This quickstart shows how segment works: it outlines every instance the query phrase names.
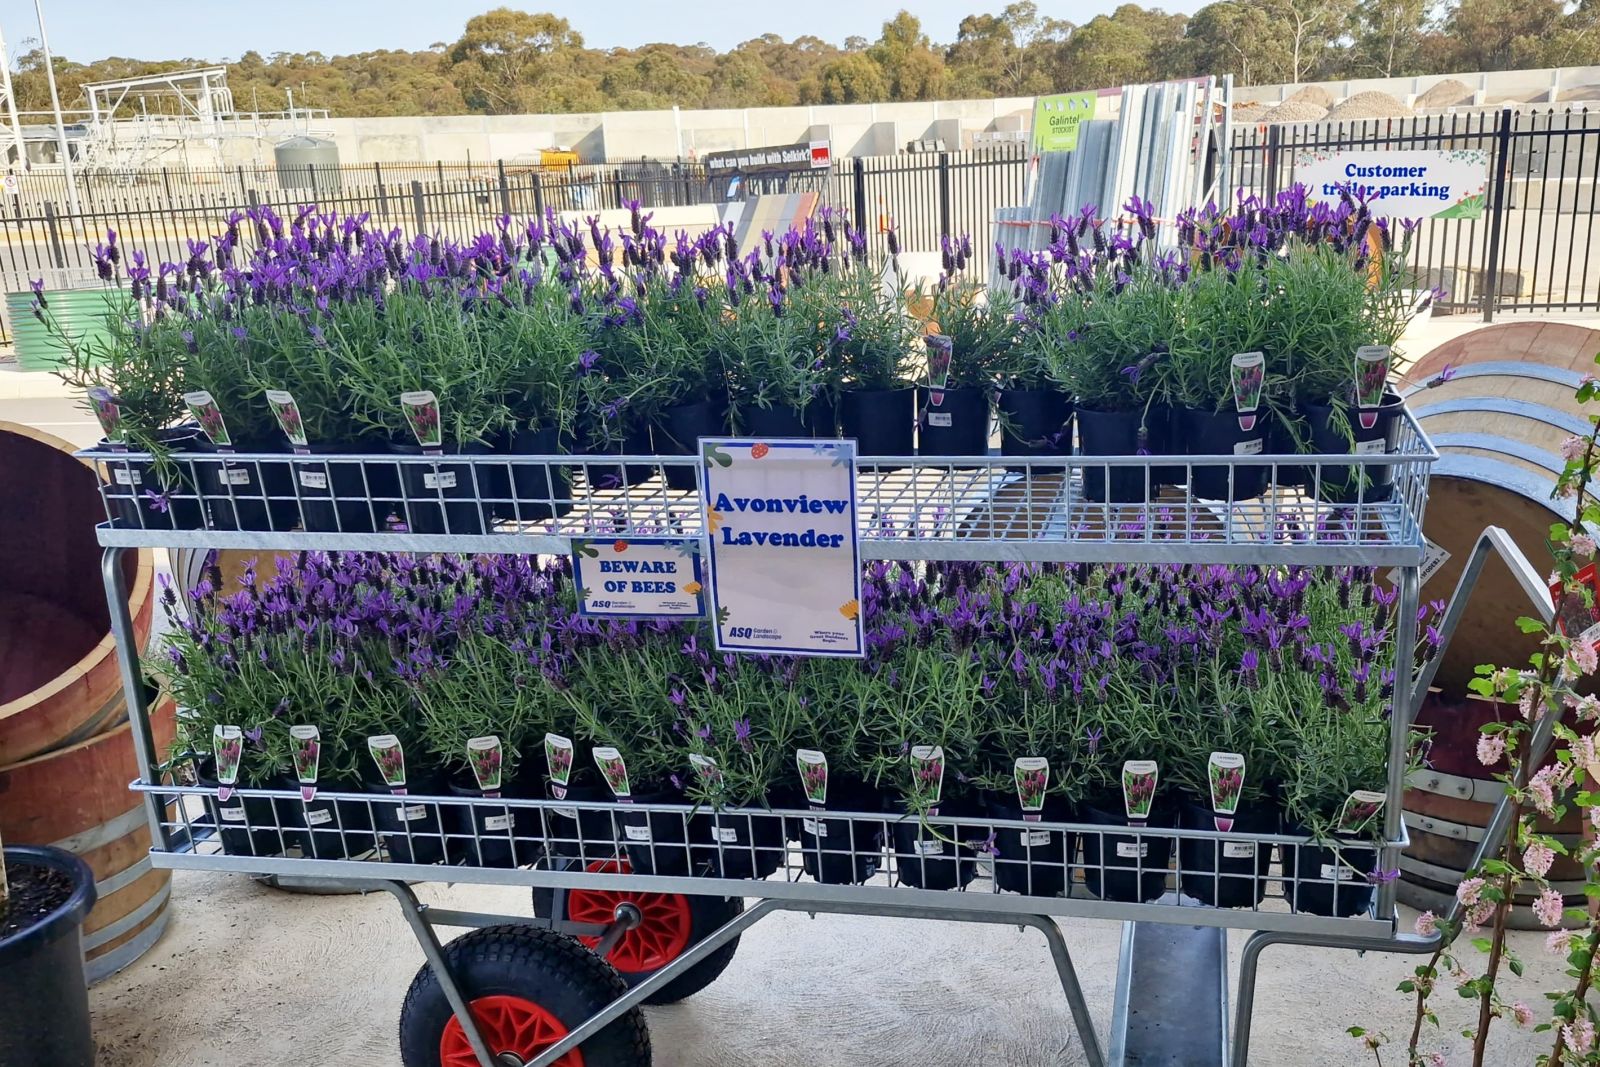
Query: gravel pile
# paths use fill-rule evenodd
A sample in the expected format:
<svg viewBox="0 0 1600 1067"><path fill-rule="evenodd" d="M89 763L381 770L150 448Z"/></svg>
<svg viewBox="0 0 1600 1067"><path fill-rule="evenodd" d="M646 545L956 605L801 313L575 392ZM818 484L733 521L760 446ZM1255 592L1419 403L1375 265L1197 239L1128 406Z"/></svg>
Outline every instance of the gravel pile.
<svg viewBox="0 0 1600 1067"><path fill-rule="evenodd" d="M1327 108L1311 103L1292 100L1286 101L1266 111L1260 116L1259 121L1270 123L1299 122L1319 121L1328 114Z"/></svg>
<svg viewBox="0 0 1600 1067"><path fill-rule="evenodd" d="M1365 91L1351 96L1327 113L1328 120L1359 120L1408 116L1415 113L1391 95L1377 91Z"/></svg>
<svg viewBox="0 0 1600 1067"><path fill-rule="evenodd" d="M1285 98L1284 103L1302 103L1314 105L1326 109L1330 108L1333 104L1335 99L1329 91L1318 85L1307 85Z"/></svg>
<svg viewBox="0 0 1600 1067"><path fill-rule="evenodd" d="M1589 101L1600 100L1600 84L1588 84L1561 91L1560 96L1561 101Z"/></svg>
<svg viewBox="0 0 1600 1067"><path fill-rule="evenodd" d="M1264 104L1257 102L1249 102L1235 105L1233 109L1232 118L1237 122L1255 122L1260 120L1267 110Z"/></svg>
<svg viewBox="0 0 1600 1067"><path fill-rule="evenodd" d="M1474 98L1474 89L1455 78L1448 78L1435 84L1417 98L1413 106L1418 110L1444 108L1471 103Z"/></svg>

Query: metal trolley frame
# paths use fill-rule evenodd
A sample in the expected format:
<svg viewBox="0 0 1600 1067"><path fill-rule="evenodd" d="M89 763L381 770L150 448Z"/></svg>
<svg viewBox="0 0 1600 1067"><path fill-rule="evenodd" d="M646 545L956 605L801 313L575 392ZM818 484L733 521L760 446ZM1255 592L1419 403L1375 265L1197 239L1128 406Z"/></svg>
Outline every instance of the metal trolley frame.
<svg viewBox="0 0 1600 1067"><path fill-rule="evenodd" d="M1393 882L1355 884L1348 869L1305 870L1290 860L1313 842L1290 835L1007 821L950 814L910 823L893 814L745 809L716 812L676 805L330 793L333 820L308 826L297 791L239 789L240 813L224 822L211 789L173 783L154 746L118 558L129 548L370 550L427 553L567 553L571 538L704 533L697 491L667 488L701 478L696 456L358 456L180 453L169 460L184 474L156 511L139 501L151 482L150 456L102 448L79 453L100 472L110 521L99 528L104 579L141 769L133 788L145 796L156 867L336 881L391 893L399 903L481 1067L528 1066L487 1048L435 928L528 924L583 938L602 958L641 921L641 893L754 900L527 1063L545 1067L698 965L774 910L897 916L1028 926L1044 934L1089 1064L1122 1063L1163 1047L1185 1049L1184 1062L1246 1064L1258 957L1273 943L1423 954L1438 943L1398 929ZM1407 842L1401 808L1407 732L1430 674L1412 676L1428 473L1438 454L1407 412L1394 447L1382 455L1159 457L874 457L856 461L862 558L1397 567L1395 709L1379 870L1393 871ZM1124 930L1109 1052L1096 1035L1057 916L1122 921ZM407 884L421 880L517 885L550 892L546 914L507 916L433 908L419 902ZM1288 905L1310 891L1367 894L1371 903L1349 917L1309 914ZM1172 887L1154 904L1098 899L1085 888L1127 876ZM1236 503L1197 499L1186 491L1197 471L1243 486L1266 480L1265 493ZM1262 900L1236 908L1197 905L1183 885L1219 887L1242 877ZM1278 851L1280 862L1247 875L1223 873L1216 859L1230 845ZM1226 929L1252 930L1241 961L1236 1014L1228 1020ZM387 847L374 829L382 806L409 805L405 850ZM1104 503L1085 497L1085 478L1142 487L1139 503ZM1027 861L992 858L976 842L1007 830L1025 836ZM865 885L815 881L821 863L861 864L875 874ZM574 893L617 903L608 915L569 912ZM960 891L928 888L937 862L955 869ZM499 849L497 866L414 860L480 856ZM182 504L208 528L167 529ZM821 817L835 828L828 839L806 824ZM1467 589L1459 588L1446 628L1452 630ZM1481 544L1462 586L1474 580L1484 554ZM1163 980L1140 980L1142 968L1160 966ZM1033 878L1053 891L1066 895L1033 895ZM648 824L642 839L625 824Z"/></svg>

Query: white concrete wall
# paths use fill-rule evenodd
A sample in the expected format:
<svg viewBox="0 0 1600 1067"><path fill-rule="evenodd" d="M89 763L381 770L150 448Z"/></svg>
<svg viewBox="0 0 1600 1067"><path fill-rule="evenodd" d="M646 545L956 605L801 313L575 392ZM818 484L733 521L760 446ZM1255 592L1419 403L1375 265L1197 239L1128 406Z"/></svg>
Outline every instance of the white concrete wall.
<svg viewBox="0 0 1600 1067"><path fill-rule="evenodd" d="M1583 87L1600 88L1600 67L1589 66L1489 72L1472 72L1397 78L1377 78L1246 87L1235 91L1240 102L1278 103L1306 85L1317 85L1327 90L1337 101L1364 90L1385 92L1408 105L1434 85L1449 79L1460 81L1473 89L1476 94L1471 106L1498 106L1506 103L1533 104L1560 102L1559 93Z"/></svg>

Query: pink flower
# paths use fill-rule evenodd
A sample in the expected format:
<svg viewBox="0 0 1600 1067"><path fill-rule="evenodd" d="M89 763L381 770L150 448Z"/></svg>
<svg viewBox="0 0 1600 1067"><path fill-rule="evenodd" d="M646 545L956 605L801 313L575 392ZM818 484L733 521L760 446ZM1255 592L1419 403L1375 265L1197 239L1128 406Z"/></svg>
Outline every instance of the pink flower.
<svg viewBox="0 0 1600 1067"><path fill-rule="evenodd" d="M1554 817L1555 790L1564 786L1567 769L1564 765L1551 765L1540 769L1528 783L1528 790L1532 797L1534 805L1539 812L1547 817Z"/></svg>
<svg viewBox="0 0 1600 1067"><path fill-rule="evenodd" d="M1569 461L1579 460L1584 454L1587 448L1587 438L1575 435L1567 438L1560 447L1563 458Z"/></svg>
<svg viewBox="0 0 1600 1067"><path fill-rule="evenodd" d="M1512 1006L1513 1017L1517 1025L1525 1027L1531 1024L1533 1020L1533 1012L1525 1002L1517 1001Z"/></svg>
<svg viewBox="0 0 1600 1067"><path fill-rule="evenodd" d="M1542 924L1548 927L1554 927L1560 924L1564 906L1561 894L1554 890L1546 888L1532 906L1535 913Z"/></svg>
<svg viewBox="0 0 1600 1067"><path fill-rule="evenodd" d="M1569 698L1569 703L1574 707L1577 718L1581 721L1592 721L1600 716L1600 700L1592 695L1586 695L1573 701Z"/></svg>
<svg viewBox="0 0 1600 1067"><path fill-rule="evenodd" d="M1474 877L1463 880L1458 886L1457 893L1458 900L1469 907L1479 901L1482 889L1485 883L1484 879L1480 877Z"/></svg>
<svg viewBox="0 0 1600 1067"><path fill-rule="evenodd" d="M1571 1024L1562 1026L1561 1031L1564 1041L1573 1051L1581 1056L1586 1055L1593 1046L1595 1037L1595 1024L1586 1017L1581 1017Z"/></svg>
<svg viewBox="0 0 1600 1067"><path fill-rule="evenodd" d="M1571 658L1578 671L1581 675L1593 674L1600 665L1600 657L1591 643L1579 640L1571 647Z"/></svg>
<svg viewBox="0 0 1600 1067"><path fill-rule="evenodd" d="M1443 1052L1435 1051L1429 1055L1427 1060L1429 1067L1447 1067L1447 1062Z"/></svg>
<svg viewBox="0 0 1600 1067"><path fill-rule="evenodd" d="M1523 854L1523 864L1527 870L1542 879L1546 877L1552 865L1555 854L1551 848L1541 841L1534 841L1528 845Z"/></svg>
<svg viewBox="0 0 1600 1067"><path fill-rule="evenodd" d="M1542 705L1539 716L1535 716L1535 703L1539 693L1538 687L1534 685L1527 685L1523 690L1518 701L1519 712L1524 719L1532 721L1537 717L1542 717Z"/></svg>
<svg viewBox="0 0 1600 1067"><path fill-rule="evenodd" d="M1494 914L1496 906L1493 902L1486 900L1479 900L1468 909L1464 919L1464 930L1471 934L1476 934L1484 923L1488 921ZM1462 971L1462 980L1463 984L1469 977Z"/></svg>
<svg viewBox="0 0 1600 1067"><path fill-rule="evenodd" d="M1477 757L1484 766L1492 766L1500 762L1504 755L1506 746L1504 737L1499 734L1484 734L1479 737L1477 744Z"/></svg>
<svg viewBox="0 0 1600 1067"><path fill-rule="evenodd" d="M1576 937L1576 932L1571 930L1557 930L1547 935L1546 947L1548 952L1564 955L1569 952L1572 943Z"/></svg>
<svg viewBox="0 0 1600 1067"><path fill-rule="evenodd" d="M1580 533L1572 536L1569 542L1569 546L1572 552L1581 557L1586 558L1593 556L1597 547L1595 539L1588 534Z"/></svg>
<svg viewBox="0 0 1600 1067"><path fill-rule="evenodd" d="M1437 918L1431 910L1422 912L1416 919L1415 930L1420 936L1432 936L1437 930Z"/></svg>

